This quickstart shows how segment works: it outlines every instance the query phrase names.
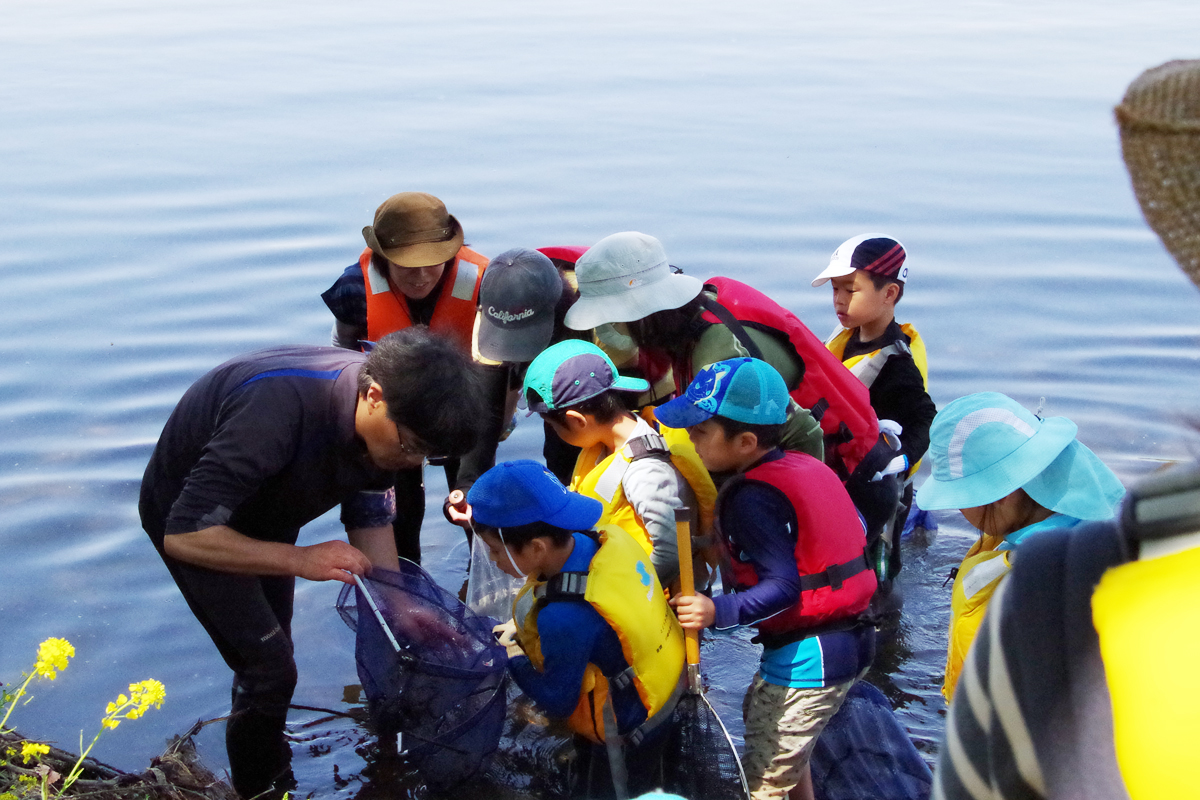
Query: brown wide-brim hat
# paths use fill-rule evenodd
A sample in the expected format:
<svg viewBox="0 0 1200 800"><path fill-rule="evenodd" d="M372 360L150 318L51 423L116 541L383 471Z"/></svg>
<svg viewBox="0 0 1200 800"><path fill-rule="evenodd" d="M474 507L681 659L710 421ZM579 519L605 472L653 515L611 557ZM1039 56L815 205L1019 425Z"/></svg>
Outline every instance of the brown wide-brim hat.
<svg viewBox="0 0 1200 800"><path fill-rule="evenodd" d="M407 267L423 267L444 263L456 255L464 240L463 230L456 218L448 213L442 201L430 194L419 192L405 192L394 195L380 205L376 212L373 225L364 227L362 232L365 241L372 251L398 266Z"/></svg>
<svg viewBox="0 0 1200 800"><path fill-rule="evenodd" d="M1200 287L1200 60L1176 60L1148 70L1131 83L1121 103L1115 110L1120 132L1123 156L1132 181L1134 191L1147 222L1193 283Z"/></svg>

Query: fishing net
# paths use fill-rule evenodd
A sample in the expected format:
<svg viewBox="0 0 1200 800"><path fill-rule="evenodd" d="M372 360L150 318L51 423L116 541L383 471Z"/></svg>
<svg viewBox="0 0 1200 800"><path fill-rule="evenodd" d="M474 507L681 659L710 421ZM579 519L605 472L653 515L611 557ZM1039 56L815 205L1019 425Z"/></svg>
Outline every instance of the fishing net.
<svg viewBox="0 0 1200 800"><path fill-rule="evenodd" d="M1147 222L1192 281L1200 286L1200 60L1170 62L1146 71L1131 83L1121 103L1115 110L1120 130L1123 155L1138 200Z"/></svg>
<svg viewBox="0 0 1200 800"><path fill-rule="evenodd" d="M904 728L896 718L890 703L880 690L865 681L858 681L851 689L838 712L833 716L816 741L811 761L812 775L816 800L859 800L864 797L879 800L927 800L932 790L932 774Z"/></svg>
<svg viewBox="0 0 1200 800"><path fill-rule="evenodd" d="M493 637L491 621L472 612L455 597L441 588L418 565L401 559L399 572L375 569L362 581L387 626L386 632L362 591L348 585L339 596L338 612L356 634L356 663L372 721L381 736L402 732L407 758L430 785L443 788L469 778L483 770L498 745L506 710L506 653Z"/></svg>
<svg viewBox="0 0 1200 800"><path fill-rule="evenodd" d="M668 746L664 760L665 789L690 800L747 800L744 778L736 749L724 726L703 693L688 691L681 697L674 711L673 725L675 741Z"/></svg>

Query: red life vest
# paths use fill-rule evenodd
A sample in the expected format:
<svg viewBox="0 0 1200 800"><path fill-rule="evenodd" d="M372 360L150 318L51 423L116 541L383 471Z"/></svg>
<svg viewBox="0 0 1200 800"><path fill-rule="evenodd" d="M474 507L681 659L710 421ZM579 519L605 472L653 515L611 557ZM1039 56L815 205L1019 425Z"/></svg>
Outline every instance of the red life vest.
<svg viewBox="0 0 1200 800"><path fill-rule="evenodd" d="M479 288L488 259L463 245L459 250L446 276L430 322L430 328L456 341L469 352L471 347ZM373 267L371 248L365 248L358 261L364 277L367 305L367 334L369 340L376 341L388 334L411 326L413 322L409 314L406 300L393 290L387 276Z"/></svg>
<svg viewBox="0 0 1200 800"><path fill-rule="evenodd" d="M804 364L804 373L800 384L789 392L798 404L812 413L824 433L826 462L845 481L879 440L878 420L871 405L868 388L852 374L796 316L756 289L730 278L715 277L705 281L706 286L716 290L718 303L745 327L751 327L786 338ZM722 322L714 313L705 310L702 320L712 323ZM677 382L684 390L694 375L678 375Z"/></svg>
<svg viewBox="0 0 1200 800"><path fill-rule="evenodd" d="M578 260L589 248L585 246L550 246L538 248L538 251L545 255L553 261L558 262L565 262L573 267Z"/></svg>
<svg viewBox="0 0 1200 800"><path fill-rule="evenodd" d="M801 580L801 596L795 605L759 623L758 628L762 633L777 634L798 631L841 620L851 619L866 610L877 585L876 575L865 555L866 536L857 511L837 477L827 466L807 454L787 451L783 458L761 464L730 480L718 499L717 516L719 525L722 498L737 481L748 480L767 484L782 492L791 504L796 516L796 541L794 553ZM731 567L736 588L743 590L759 583L759 578L752 563L741 559L736 543L731 549Z"/></svg>

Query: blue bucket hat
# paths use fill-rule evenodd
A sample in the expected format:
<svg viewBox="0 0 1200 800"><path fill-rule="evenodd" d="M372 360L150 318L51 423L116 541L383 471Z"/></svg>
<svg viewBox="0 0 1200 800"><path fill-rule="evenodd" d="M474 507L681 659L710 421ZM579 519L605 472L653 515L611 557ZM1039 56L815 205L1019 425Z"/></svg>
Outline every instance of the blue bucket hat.
<svg viewBox="0 0 1200 800"><path fill-rule="evenodd" d="M559 480L542 465L532 460L516 460L499 464L483 474L470 489L467 496L474 519L485 525L498 528L517 526L539 521L572 531L591 530L600 518L603 508L599 500L569 491Z"/></svg>
<svg viewBox="0 0 1200 800"><path fill-rule="evenodd" d="M529 364L521 393L526 396L530 388L536 391L543 401L529 404L531 412L544 413L548 411L571 407L610 390L644 393L649 389L649 383L643 379L620 376L611 359L596 345L580 340L566 340L547 348Z"/></svg>
<svg viewBox="0 0 1200 800"><path fill-rule="evenodd" d="M748 356L714 363L702 369L691 382L683 395L657 408L654 415L662 424L675 428L684 428L699 424L716 415L743 423L767 425L786 423L790 398L785 382L778 372L766 362Z"/></svg>
<svg viewBox="0 0 1200 800"><path fill-rule="evenodd" d="M1044 508L1082 520L1102 520L1112 518L1125 490L1119 481L1091 450L1075 439L1077 425L1064 417L1038 418L1005 394L985 392L958 398L939 411L930 428L929 455L934 472L916 493L917 506L925 510L973 508L995 502L1020 488Z"/></svg>

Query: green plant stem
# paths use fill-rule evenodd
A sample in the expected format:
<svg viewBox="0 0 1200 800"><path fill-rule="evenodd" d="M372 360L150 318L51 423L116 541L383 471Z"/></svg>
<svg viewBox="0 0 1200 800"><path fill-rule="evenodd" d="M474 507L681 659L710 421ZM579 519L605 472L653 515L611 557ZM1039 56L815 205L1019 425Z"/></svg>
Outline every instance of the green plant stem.
<svg viewBox="0 0 1200 800"><path fill-rule="evenodd" d="M68 788L79 778L83 771L83 763L87 756L98 740L105 729L103 725L102 726L86 749L81 754L79 758L68 774L57 793L60 797L65 794ZM82 734L79 741L82 748Z"/></svg>
<svg viewBox="0 0 1200 800"><path fill-rule="evenodd" d="M28 674L25 680L18 689L13 697L11 702L4 716L0 721L0 731L6 731L5 725L8 719L21 697L23 697L27 687L37 673L36 671Z"/></svg>

